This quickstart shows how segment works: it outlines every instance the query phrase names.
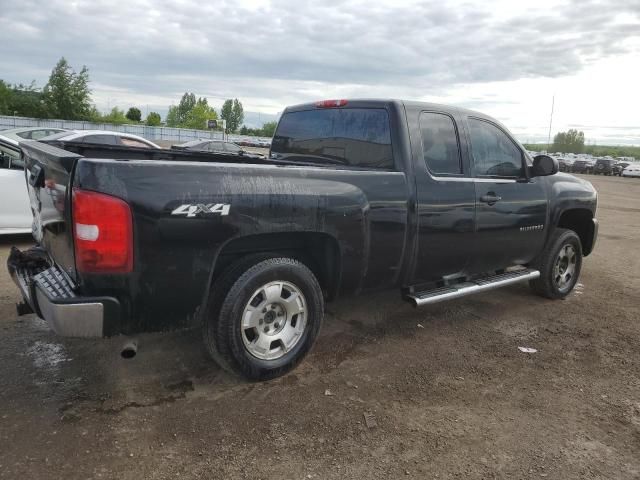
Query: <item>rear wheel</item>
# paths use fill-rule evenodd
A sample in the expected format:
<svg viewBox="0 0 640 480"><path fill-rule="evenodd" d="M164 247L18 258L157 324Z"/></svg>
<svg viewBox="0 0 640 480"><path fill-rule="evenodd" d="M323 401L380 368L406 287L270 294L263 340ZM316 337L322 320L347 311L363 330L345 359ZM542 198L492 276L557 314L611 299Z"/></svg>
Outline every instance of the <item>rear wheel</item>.
<svg viewBox="0 0 640 480"><path fill-rule="evenodd" d="M533 266L539 269L540 277L529 282L535 292L542 296L553 299L565 298L572 290L577 282L580 274L582 262L582 251L580 239L574 231L565 229L556 229L547 246Z"/></svg>
<svg viewBox="0 0 640 480"><path fill-rule="evenodd" d="M254 380L263 380L283 375L297 365L310 349L316 338L322 321L324 304L321 289L313 273L303 264L295 259L283 257L266 258L262 256L242 260L228 270L214 285L204 327L204 341L213 358L225 368L234 371Z"/></svg>

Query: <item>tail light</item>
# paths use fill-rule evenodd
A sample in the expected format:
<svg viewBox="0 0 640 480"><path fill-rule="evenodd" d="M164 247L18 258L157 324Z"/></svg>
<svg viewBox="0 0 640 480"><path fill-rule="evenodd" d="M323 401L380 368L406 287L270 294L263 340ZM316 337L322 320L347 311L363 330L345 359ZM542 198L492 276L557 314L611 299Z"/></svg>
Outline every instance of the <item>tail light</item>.
<svg viewBox="0 0 640 480"><path fill-rule="evenodd" d="M348 103L346 99L341 99L339 100L327 100L319 101L315 103L315 106L319 108L327 108L342 107L346 105Z"/></svg>
<svg viewBox="0 0 640 480"><path fill-rule="evenodd" d="M133 270L133 232L131 212L129 205L122 199L96 192L74 189L72 199L72 210L76 268L79 272L92 273L127 273Z"/></svg>

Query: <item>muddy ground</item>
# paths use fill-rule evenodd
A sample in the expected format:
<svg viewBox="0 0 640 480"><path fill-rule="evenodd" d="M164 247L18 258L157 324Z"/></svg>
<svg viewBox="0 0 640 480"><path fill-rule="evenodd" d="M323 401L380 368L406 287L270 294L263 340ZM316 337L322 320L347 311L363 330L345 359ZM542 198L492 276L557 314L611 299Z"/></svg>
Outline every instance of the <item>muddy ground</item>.
<svg viewBox="0 0 640 480"><path fill-rule="evenodd" d="M140 336L140 352L134 360L124 360L118 355L124 339L90 340L56 338L35 316L16 317L14 304L19 298L3 267L0 271L0 479L92 478L131 479L198 478L296 479L433 478L616 478L640 478L640 180L589 176L599 192L600 237L595 253L585 260L581 286L565 300L553 302L532 295L525 284L415 310L400 300L396 291L330 303L324 328L313 353L289 376L266 383L249 383L221 371L207 356L196 331ZM3 264L11 243L29 243L27 238L2 239L0 257ZM520 353L519 346L536 348L538 353Z"/></svg>

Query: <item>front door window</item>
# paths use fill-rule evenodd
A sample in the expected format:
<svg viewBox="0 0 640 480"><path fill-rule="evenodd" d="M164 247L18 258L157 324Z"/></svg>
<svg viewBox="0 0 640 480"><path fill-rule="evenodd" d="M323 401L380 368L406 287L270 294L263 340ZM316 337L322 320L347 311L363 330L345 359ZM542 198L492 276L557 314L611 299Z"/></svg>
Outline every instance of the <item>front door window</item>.
<svg viewBox="0 0 640 480"><path fill-rule="evenodd" d="M522 157L522 152L504 132L491 123L479 119L469 118L469 129L472 153L474 161L476 176L518 178L524 176Z"/></svg>

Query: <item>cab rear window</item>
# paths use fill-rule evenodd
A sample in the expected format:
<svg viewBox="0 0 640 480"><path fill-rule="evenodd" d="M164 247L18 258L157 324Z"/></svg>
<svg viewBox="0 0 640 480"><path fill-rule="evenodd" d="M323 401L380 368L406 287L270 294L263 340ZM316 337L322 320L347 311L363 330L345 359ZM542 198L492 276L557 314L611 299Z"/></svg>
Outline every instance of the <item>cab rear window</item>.
<svg viewBox="0 0 640 480"><path fill-rule="evenodd" d="M338 109L320 109L285 113L280 121L272 143L271 154L273 158L318 164L339 165L371 169L393 169L394 164L391 143L391 138L388 113L385 109L342 108Z"/></svg>

